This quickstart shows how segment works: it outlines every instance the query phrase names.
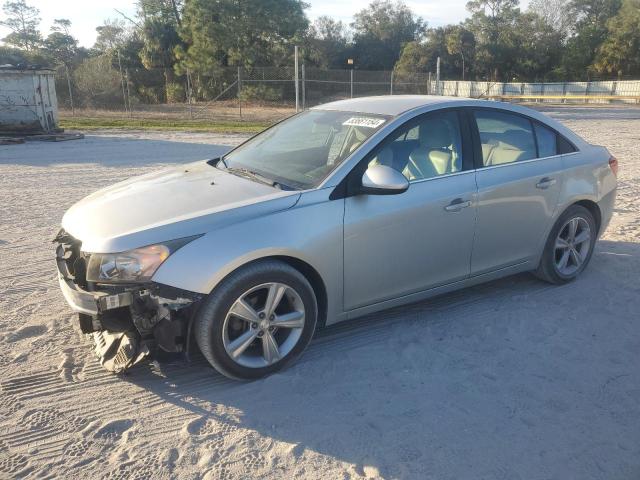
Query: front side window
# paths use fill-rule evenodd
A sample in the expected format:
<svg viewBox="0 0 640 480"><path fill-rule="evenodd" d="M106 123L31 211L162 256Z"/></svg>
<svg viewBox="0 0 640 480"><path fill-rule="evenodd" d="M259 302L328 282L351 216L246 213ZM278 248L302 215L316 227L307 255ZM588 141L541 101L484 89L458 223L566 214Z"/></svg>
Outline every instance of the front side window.
<svg viewBox="0 0 640 480"><path fill-rule="evenodd" d="M477 110L474 114L480 137L482 149L483 166L491 166L505 164L537 158L536 145L531 122L527 118L517 115L489 110Z"/></svg>
<svg viewBox="0 0 640 480"><path fill-rule="evenodd" d="M305 189L317 186L327 175L356 150L387 121L388 117L377 115L335 111L310 110L294 116L261 133L223 157L217 166L233 173L252 175L282 188Z"/></svg>
<svg viewBox="0 0 640 480"><path fill-rule="evenodd" d="M427 115L418 120L413 120L405 127L400 129L400 133L395 132L391 140L384 143L369 163L369 166L376 165L387 165L401 172L410 181L416 181L435 177L460 171L462 167L462 144L460 128L457 114L453 111L446 111Z"/></svg>

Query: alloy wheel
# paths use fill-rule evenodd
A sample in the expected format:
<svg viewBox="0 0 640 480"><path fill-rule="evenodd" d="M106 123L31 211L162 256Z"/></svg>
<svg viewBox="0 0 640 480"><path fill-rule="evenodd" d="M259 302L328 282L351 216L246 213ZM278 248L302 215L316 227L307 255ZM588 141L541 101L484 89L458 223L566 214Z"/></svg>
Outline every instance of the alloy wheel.
<svg viewBox="0 0 640 480"><path fill-rule="evenodd" d="M305 311L303 302L299 294L291 287L282 283L271 282L259 285L245 292L233 303L226 316L223 326L223 342L226 352L231 359L240 365L251 368L258 368L272 365L282 359L293 350L301 336L305 323Z"/></svg>
<svg viewBox="0 0 640 480"><path fill-rule="evenodd" d="M564 276L570 276L576 273L587 259L591 243L591 230L588 221L581 217L573 217L566 222L560 230L556 239L554 253L555 267L558 273Z"/></svg>

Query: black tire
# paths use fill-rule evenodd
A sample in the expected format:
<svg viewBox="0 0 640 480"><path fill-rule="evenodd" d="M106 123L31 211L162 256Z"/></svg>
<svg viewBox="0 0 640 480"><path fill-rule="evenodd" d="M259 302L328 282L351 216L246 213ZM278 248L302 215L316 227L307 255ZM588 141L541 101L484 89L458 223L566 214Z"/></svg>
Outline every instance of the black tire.
<svg viewBox="0 0 640 480"><path fill-rule="evenodd" d="M537 277L552 284L564 284L575 280L587 266L591 258L597 237L597 226L594 218L591 212L587 209L579 205L571 205L558 219L552 229L546 242L539 266L534 272ZM560 230L573 218L582 218L588 223L591 233L590 238L590 242L585 259L575 272L568 275L562 274L556 266L556 261L555 257L556 253L555 244Z"/></svg>
<svg viewBox="0 0 640 480"><path fill-rule="evenodd" d="M313 288L304 276L298 270L283 262L275 260L266 260L253 263L239 269L231 274L208 295L194 321L194 333L196 341L203 354L214 368L227 377L240 380L254 380L278 371L299 357L310 342L316 327L318 312L317 303ZM237 299L251 288L270 282L279 282L293 288L302 300L305 310L305 323L296 345L287 355L271 365L253 368L241 365L232 359L225 349L223 338L223 324L229 310Z"/></svg>

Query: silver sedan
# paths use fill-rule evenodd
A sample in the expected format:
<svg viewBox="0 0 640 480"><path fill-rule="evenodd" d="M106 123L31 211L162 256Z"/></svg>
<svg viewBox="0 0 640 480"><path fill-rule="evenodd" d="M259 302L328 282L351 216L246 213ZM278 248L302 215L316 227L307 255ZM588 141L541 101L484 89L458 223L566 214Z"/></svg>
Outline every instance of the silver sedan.
<svg viewBox="0 0 640 480"><path fill-rule="evenodd" d="M109 370L121 372L155 351L189 352L195 342L209 362L224 375L240 379L258 378L282 368L301 354L319 327L523 271L531 271L545 281L558 284L574 280L588 265L596 240L611 219L615 199L617 162L604 147L591 145L559 123L535 111L510 104L429 96L386 96L339 101L316 107L278 123L221 157L137 177L96 192L76 204L65 215L56 241L60 286L70 306L79 313L80 329L93 336L100 361Z"/></svg>

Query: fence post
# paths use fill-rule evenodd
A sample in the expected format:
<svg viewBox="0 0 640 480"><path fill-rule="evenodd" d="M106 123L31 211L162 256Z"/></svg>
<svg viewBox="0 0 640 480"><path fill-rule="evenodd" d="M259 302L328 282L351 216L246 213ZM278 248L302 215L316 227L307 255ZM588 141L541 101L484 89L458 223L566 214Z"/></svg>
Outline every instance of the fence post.
<svg viewBox="0 0 640 480"><path fill-rule="evenodd" d="M431 93L431 72L428 72L427 90L428 93L426 94L430 95Z"/></svg>
<svg viewBox="0 0 640 480"><path fill-rule="evenodd" d="M456 81L455 86L455 95L457 98L459 91L458 93L459 89L459 81Z"/></svg>
<svg viewBox="0 0 640 480"><path fill-rule="evenodd" d="M191 84L190 71L188 67L186 71L187 79L187 97L189 109L190 119L193 119L193 115L192 94L192 88Z"/></svg>
<svg viewBox="0 0 640 480"><path fill-rule="evenodd" d="M75 116L75 110L71 83L70 76L70 72L67 62L63 65L65 66L65 70L67 82L69 96L70 100L70 104L72 112L72 116Z"/></svg>
<svg viewBox="0 0 640 480"><path fill-rule="evenodd" d="M394 72L392 69L390 77L390 95L392 95L394 94L393 87L394 76Z"/></svg>
<svg viewBox="0 0 640 480"><path fill-rule="evenodd" d="M126 88L127 96L127 102L129 113L129 117L131 118L133 117L131 104L130 85L129 78L128 69L125 69Z"/></svg>
<svg viewBox="0 0 640 480"><path fill-rule="evenodd" d="M566 104L567 101L566 96L567 82L563 82L563 98L562 103Z"/></svg>
<svg viewBox="0 0 640 480"><path fill-rule="evenodd" d="M440 86L440 58L438 55L437 59L436 68L436 85L437 95L441 95Z"/></svg>
<svg viewBox="0 0 640 480"><path fill-rule="evenodd" d="M302 67L302 110L304 111L306 107L306 79L305 64L303 63L301 69Z"/></svg>
<svg viewBox="0 0 640 480"><path fill-rule="evenodd" d="M592 82L588 81L587 82L585 90L585 99L584 103L586 104L588 103L588 99L587 97L589 96L591 83Z"/></svg>
<svg viewBox="0 0 640 480"><path fill-rule="evenodd" d="M350 98L353 98L353 67L350 71Z"/></svg>
<svg viewBox="0 0 640 480"><path fill-rule="evenodd" d="M294 48L294 68L295 82L294 80L295 88L295 106L296 114L299 110L299 71L298 52L298 48L297 44Z"/></svg>
<svg viewBox="0 0 640 480"><path fill-rule="evenodd" d="M239 111L240 119L242 119L242 106L241 95L242 91L241 74L241 68L242 67L238 66L237 73L238 97Z"/></svg>

